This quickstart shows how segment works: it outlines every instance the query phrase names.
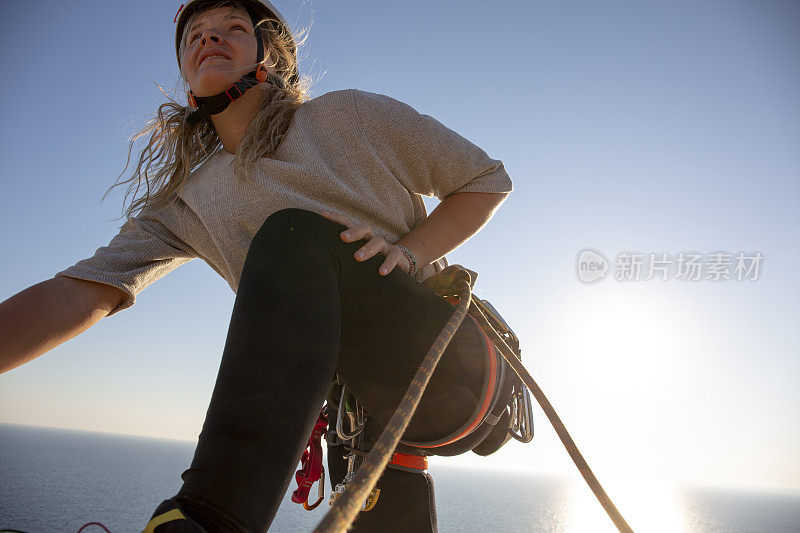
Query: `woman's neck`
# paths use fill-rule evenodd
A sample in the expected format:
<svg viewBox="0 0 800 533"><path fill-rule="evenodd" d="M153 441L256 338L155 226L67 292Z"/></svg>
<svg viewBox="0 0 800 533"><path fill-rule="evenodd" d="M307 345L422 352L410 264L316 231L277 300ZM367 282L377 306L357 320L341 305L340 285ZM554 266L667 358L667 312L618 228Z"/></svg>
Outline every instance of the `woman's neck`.
<svg viewBox="0 0 800 533"><path fill-rule="evenodd" d="M265 96L265 91L257 85L247 90L243 95L233 102L222 112L211 116L217 135L221 142L224 150L232 154L236 153L239 144L248 126L258 112Z"/></svg>

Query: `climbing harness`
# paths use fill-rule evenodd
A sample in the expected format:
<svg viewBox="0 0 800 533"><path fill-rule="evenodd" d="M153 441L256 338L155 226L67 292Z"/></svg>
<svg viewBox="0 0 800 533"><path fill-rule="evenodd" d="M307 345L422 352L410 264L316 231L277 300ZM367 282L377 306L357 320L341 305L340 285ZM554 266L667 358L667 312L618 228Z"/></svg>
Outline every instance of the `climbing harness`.
<svg viewBox="0 0 800 533"><path fill-rule="evenodd" d="M216 95L207 97L198 97L190 90L186 92L189 105L196 110L187 116L187 123L193 124L211 115L220 113L225 110L230 103L242 96L247 89L260 83L269 83L282 89L286 89L286 84L281 77L269 73L263 65L265 54L263 42L259 35L258 21L269 18L289 37L291 53L294 57L294 68L289 80L290 85L296 84L299 79L297 68L296 44L286 21L277 9L267 0L241 0L250 16L257 38L257 50L256 69L244 75L237 81ZM176 25L175 41L177 62L181 69L180 46L185 25L191 15L206 7L210 7L215 4L207 0L191 0L179 8L173 21Z"/></svg>
<svg viewBox="0 0 800 533"><path fill-rule="evenodd" d="M444 298L457 297L458 301L454 312L429 350L394 414L369 452L362 460L359 468L350 477L343 491L337 495L328 512L315 529L314 533L346 532L369 500L378 480L387 466L416 409L433 372L446 347L469 312L528 389L536 398L583 477L619 531L633 532L596 478L545 395L522 364L518 340L496 310L487 301L472 297L471 290L477 274L459 265L450 265L422 282L434 292ZM529 441L532 436L530 405L525 403L525 395L515 393L512 397L512 429L505 429L511 436L523 442ZM339 409L343 409L346 399L341 398ZM358 427L358 419L352 427Z"/></svg>

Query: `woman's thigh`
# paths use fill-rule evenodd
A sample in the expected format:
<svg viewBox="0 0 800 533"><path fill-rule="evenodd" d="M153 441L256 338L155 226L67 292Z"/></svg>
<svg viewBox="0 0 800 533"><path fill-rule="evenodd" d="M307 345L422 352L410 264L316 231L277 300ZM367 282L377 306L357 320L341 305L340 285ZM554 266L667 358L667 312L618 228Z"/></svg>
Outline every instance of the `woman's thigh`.
<svg viewBox="0 0 800 533"><path fill-rule="evenodd" d="M353 255L368 241L364 239L349 243L342 241L339 235L346 227L311 211L299 209L287 209L272 215L275 227L284 227L296 235L294 252L317 256L323 249L338 282L340 333L336 373L378 424L384 425L391 418L428 351L453 313L454 306L397 267L383 277L377 271L386 258L381 253L364 261L357 261ZM471 320L465 319L443 353L404 436L406 440L421 442L436 440L461 427L474 411L482 391L485 368L485 355L480 332ZM326 305L326 302L305 301L292 306ZM318 329L312 322L303 325L312 333ZM314 285L313 278L302 282ZM286 274L292 279L293 271Z"/></svg>
<svg viewBox="0 0 800 533"><path fill-rule="evenodd" d="M380 425L385 425L392 416L428 351L454 312L455 307L397 267L386 276L379 276L378 269L386 258L380 254L362 263L356 261L351 254L367 241L362 240L349 254L341 258L343 273L340 289L341 311L341 335L337 372L340 379ZM473 413L481 395L485 371L486 357L480 332L471 320L465 319L443 353L403 438L421 443L436 440L460 428ZM360 275L347 276L349 268L360 271Z"/></svg>

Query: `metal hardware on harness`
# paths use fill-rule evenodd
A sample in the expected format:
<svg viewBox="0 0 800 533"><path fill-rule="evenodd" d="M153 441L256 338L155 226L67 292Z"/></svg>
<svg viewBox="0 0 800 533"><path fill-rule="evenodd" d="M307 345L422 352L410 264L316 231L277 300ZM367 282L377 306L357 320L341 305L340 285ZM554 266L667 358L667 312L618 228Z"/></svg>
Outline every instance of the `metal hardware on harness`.
<svg viewBox="0 0 800 533"><path fill-rule="evenodd" d="M533 437L533 425L532 404L529 391L522 380L518 380L508 405L511 409L510 425L507 430L510 435L517 440L524 443L530 442ZM510 327L500 314L487 299L472 298L475 305L483 312L493 329L501 336L521 361L521 352L518 338Z"/></svg>
<svg viewBox="0 0 800 533"><path fill-rule="evenodd" d="M511 408L511 427L507 430L511 436L520 442L527 443L531 441L533 437L532 412L532 407L529 395L527 389L523 386L523 390L513 392L510 404Z"/></svg>
<svg viewBox="0 0 800 533"><path fill-rule="evenodd" d="M331 493L329 505L333 506L337 497L344 492L356 472L357 464L359 467L363 459L353 450L363 450L364 442L364 435L363 431L366 421L364 409L353 395L354 410L348 409L349 403L346 393L346 388L343 383L337 414L336 434L343 441L349 441L350 450L347 456L347 471L342 481L336 485ZM371 510L377 502L380 494L380 490L376 486L367 496L361 507L361 511L365 512ZM349 428L357 428L349 433L344 432L342 421L345 410L349 419Z"/></svg>
<svg viewBox="0 0 800 533"><path fill-rule="evenodd" d="M363 413L363 409L354 398L357 423L354 420L354 416L352 412L346 408L349 402L346 399L346 386L342 383L342 389L337 416L336 431L339 438L344 441L352 439L361 433L364 427L365 422L365 418ZM349 433L345 433L342 426L343 415L343 411L347 411L348 416L350 420L350 427L356 429Z"/></svg>
<svg viewBox="0 0 800 533"><path fill-rule="evenodd" d="M305 509L310 511L316 509L321 503L325 497L325 472L323 469L321 472L321 476L318 483L318 499L314 504L310 504L306 501L302 503Z"/></svg>
<svg viewBox="0 0 800 533"><path fill-rule="evenodd" d="M370 492L366 499L363 503L360 510L362 512L367 512L374 508L380 496L381 489L375 487ZM342 483L343 484L338 484L332 493L329 505L333 507L335 499L341 494L343 494L346 488L346 484Z"/></svg>

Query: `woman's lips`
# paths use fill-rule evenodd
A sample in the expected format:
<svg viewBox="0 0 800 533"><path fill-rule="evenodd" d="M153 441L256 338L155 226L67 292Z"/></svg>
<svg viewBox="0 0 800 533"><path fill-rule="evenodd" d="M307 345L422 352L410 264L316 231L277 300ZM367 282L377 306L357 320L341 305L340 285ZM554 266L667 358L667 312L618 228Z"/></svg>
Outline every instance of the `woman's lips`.
<svg viewBox="0 0 800 533"><path fill-rule="evenodd" d="M227 58L222 56L216 55L214 56L210 56L206 58L203 59L200 64L201 65L210 60L220 60L218 59L226 60L230 60Z"/></svg>

